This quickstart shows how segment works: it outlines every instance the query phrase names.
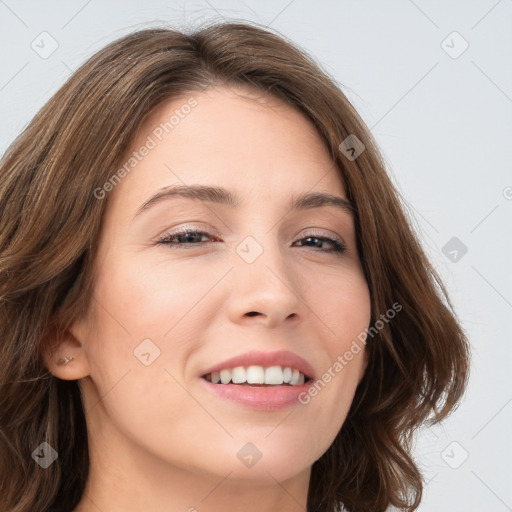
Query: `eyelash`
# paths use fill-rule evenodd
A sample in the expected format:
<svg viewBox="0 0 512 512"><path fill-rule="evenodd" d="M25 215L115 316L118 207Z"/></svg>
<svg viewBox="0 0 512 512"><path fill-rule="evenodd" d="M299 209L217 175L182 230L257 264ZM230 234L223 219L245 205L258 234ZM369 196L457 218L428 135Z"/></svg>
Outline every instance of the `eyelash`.
<svg viewBox="0 0 512 512"><path fill-rule="evenodd" d="M187 228L176 232L168 234L166 234L158 240L158 244L166 245L183 250L189 250L185 247L186 245L193 246L198 246L203 244L201 243L190 244L182 243L173 243L172 241L178 237L191 234L198 235L205 235L211 238L218 240L215 236L207 232L194 229L189 229ZM321 236L319 236L312 234L308 234L303 238L298 241L302 241L308 239L315 239L330 243L333 247L330 249L320 249L320 251L330 253L342 254L346 251L346 247L344 243L341 239Z"/></svg>

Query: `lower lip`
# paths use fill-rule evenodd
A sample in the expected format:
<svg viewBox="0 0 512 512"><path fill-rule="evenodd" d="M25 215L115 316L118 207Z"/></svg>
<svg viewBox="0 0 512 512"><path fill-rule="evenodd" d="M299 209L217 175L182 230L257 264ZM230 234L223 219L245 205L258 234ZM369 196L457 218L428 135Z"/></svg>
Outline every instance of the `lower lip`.
<svg viewBox="0 0 512 512"><path fill-rule="evenodd" d="M302 393L307 393L311 380L307 384L293 386L287 385L279 386L257 387L253 387L245 385L227 384L214 384L200 377L200 381L212 392L220 397L247 407L252 409L268 411L279 410L295 404L300 404L299 397Z"/></svg>

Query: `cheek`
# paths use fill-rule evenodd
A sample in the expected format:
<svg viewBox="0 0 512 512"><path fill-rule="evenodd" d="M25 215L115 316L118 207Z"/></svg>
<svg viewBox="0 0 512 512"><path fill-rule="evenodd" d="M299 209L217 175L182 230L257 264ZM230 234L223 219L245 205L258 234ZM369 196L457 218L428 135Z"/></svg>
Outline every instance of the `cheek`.
<svg viewBox="0 0 512 512"><path fill-rule="evenodd" d="M204 271L190 261L153 261L148 258L137 258L119 255L110 259L109 264L104 266L103 274L97 280L95 293L102 307L98 311L101 318L103 332L109 332L109 338L113 340L126 339L133 348L146 338L150 338L163 350L170 342L179 344L179 339L188 339L186 331L190 329L196 332L202 328L197 322L207 322L210 315L202 317L210 303L205 297L219 279L219 273L215 271Z"/></svg>
<svg viewBox="0 0 512 512"><path fill-rule="evenodd" d="M190 410L191 398L177 382L184 383L184 372L190 353L197 349L201 338L197 332L205 332L216 309L211 307L208 300L201 300L218 280L217 272L197 273L197 267L188 262L178 266L175 262L171 273L169 262L157 264L143 265L134 258L114 255L103 262L102 271L98 276L95 285L93 306L90 317L95 321L87 335L87 355L91 363L91 376L100 396L108 394L111 406L119 416L128 419L133 415L134 425L141 418L157 415L157 421L151 425L180 422L172 412ZM142 422L140 428L150 428ZM122 403L123 410L117 410Z"/></svg>
<svg viewBox="0 0 512 512"><path fill-rule="evenodd" d="M318 375L309 392L301 397L301 402L309 409L308 416L315 419L311 426L314 431L323 433L317 439L326 450L339 431L349 410L357 387L365 370L365 333L371 318L371 301L368 285L361 271L332 277L328 283L324 281L323 286L311 284L311 292L310 299L315 306L314 310L318 315L322 323L324 346L326 356L322 363L322 373Z"/></svg>
<svg viewBox="0 0 512 512"><path fill-rule="evenodd" d="M300 396L299 400L303 407L304 422L308 434L307 436L311 452L323 454L333 442L343 425L352 403L358 385L364 370L365 349L362 343L355 343L351 345L351 341L345 341L338 343L337 349L333 350L323 372L317 377L308 390Z"/></svg>
<svg viewBox="0 0 512 512"><path fill-rule="evenodd" d="M231 440L220 426L214 422L186 388L183 372L190 351L194 349L197 338L197 330L204 328L197 321L197 309L190 311L205 292L213 286L215 277L201 281L195 273L179 271L165 272L163 268L134 266L121 258L112 257L104 266L96 282L94 307L91 312L94 323L87 340L88 357L91 363L91 376L94 387L88 389L89 401L85 410L92 410L92 416L105 414L116 429L157 456L165 456L180 462L180 466L202 465L201 451L195 448L199 439L204 454L208 452L210 436L226 442L230 453L236 454L236 447L229 444ZM103 425L103 420L98 418L98 424ZM101 398L101 406L95 407Z"/></svg>
<svg viewBox="0 0 512 512"><path fill-rule="evenodd" d="M371 315L371 301L369 289L361 269L356 267L355 269L348 269L327 275L323 275L321 279L311 280L308 284L308 300L325 329L325 337L327 349L333 359L343 351L347 349L347 345L369 326Z"/></svg>

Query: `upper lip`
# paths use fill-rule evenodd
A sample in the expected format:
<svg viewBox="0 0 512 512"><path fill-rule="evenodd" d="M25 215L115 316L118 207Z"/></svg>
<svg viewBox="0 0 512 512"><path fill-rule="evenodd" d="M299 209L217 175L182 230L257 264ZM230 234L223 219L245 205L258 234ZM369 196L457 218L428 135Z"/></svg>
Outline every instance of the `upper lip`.
<svg viewBox="0 0 512 512"><path fill-rule="evenodd" d="M250 351L223 361L210 367L203 371L202 376L225 369L229 369L242 366L246 367L251 366L259 366L268 367L273 366L290 367L296 369L307 377L311 379L313 378L314 371L311 365L302 357L288 350L279 350L270 352L256 351Z"/></svg>

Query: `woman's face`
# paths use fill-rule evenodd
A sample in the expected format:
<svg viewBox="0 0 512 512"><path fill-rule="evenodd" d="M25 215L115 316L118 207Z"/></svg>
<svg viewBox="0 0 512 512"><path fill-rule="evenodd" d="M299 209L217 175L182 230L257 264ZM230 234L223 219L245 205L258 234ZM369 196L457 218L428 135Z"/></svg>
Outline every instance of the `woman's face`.
<svg viewBox="0 0 512 512"><path fill-rule="evenodd" d="M126 158L127 166L112 191L99 244L94 295L87 317L73 326L72 333L83 347L86 372L80 382L95 449L115 456L114 447L128 446L163 464L198 474L253 481L268 480L269 473L279 482L297 475L308 475L311 466L329 447L342 426L365 367L365 350L353 351L350 362L343 356L370 322L370 297L357 252L353 217L347 208L313 201L294 208L291 203L304 194L326 193L346 199L345 189L326 148L311 123L289 105L245 90L225 87L194 93L160 107L145 120ZM216 370L252 366L250 371L221 372L218 377L257 381L266 376L271 383L296 378L299 384L217 384L207 381L206 374L217 380ZM168 194L174 187L196 186L225 188L213 198L203 191L199 198ZM323 383L314 397L306 391L318 379ZM306 373L310 380L303 385L293 369ZM223 200L228 193L239 201L237 207ZM336 238L346 249L336 252ZM241 355L242 360L225 362Z"/></svg>

